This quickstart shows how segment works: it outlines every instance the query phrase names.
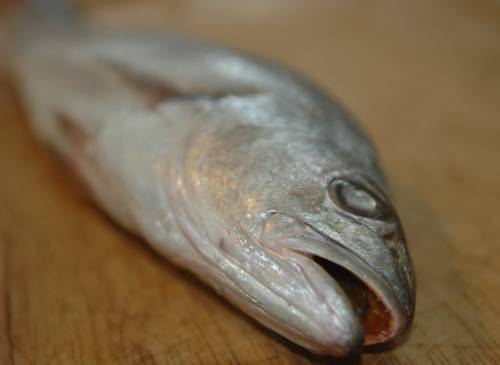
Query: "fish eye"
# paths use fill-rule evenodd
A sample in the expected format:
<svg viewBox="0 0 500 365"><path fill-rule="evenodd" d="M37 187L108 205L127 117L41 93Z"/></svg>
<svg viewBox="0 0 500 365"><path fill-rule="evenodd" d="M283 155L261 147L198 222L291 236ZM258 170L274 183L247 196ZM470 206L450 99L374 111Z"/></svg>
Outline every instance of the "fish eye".
<svg viewBox="0 0 500 365"><path fill-rule="evenodd" d="M336 180L331 183L329 190L329 194L332 200L338 204L343 209L354 214L361 216L378 219L384 218L387 214L387 209L384 203L372 193L360 185L356 183L345 180Z"/></svg>

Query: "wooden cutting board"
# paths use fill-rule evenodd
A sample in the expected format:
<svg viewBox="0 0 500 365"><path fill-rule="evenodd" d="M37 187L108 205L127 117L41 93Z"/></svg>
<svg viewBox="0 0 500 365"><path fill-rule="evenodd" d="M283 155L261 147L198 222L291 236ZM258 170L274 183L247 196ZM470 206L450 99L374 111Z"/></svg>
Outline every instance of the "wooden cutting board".
<svg viewBox="0 0 500 365"><path fill-rule="evenodd" d="M414 325L406 338L397 346L369 349L360 356L342 361L314 356L260 326L228 304L186 272L172 266L136 238L124 233L91 204L69 175L28 132L24 113L11 86L3 81L0 94L0 364L298 364L321 363L348 364L500 364L500 142L500 5L493 1L443 0L361 2L352 0L309 1L289 0L240 2L228 1L151 1L90 1L82 4L98 23L140 24L191 34L248 50L289 64L325 87L347 105L373 137L392 186L396 202L405 225L418 277L418 302Z"/></svg>

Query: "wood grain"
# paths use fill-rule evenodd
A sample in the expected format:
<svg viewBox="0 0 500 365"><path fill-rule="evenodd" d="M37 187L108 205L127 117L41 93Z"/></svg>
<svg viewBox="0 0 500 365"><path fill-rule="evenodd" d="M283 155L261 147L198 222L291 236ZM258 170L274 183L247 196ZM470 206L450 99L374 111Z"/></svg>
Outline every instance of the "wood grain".
<svg viewBox="0 0 500 365"><path fill-rule="evenodd" d="M0 91L0 364L299 364L320 363L353 364L500 364L500 220L500 5L494 1L440 0L367 2L339 0L308 2L296 0L242 2L150 1L87 1L82 4L97 23L139 24L191 34L247 50L287 63L327 88L351 109L376 142L407 232L417 272L418 300L415 322L408 336L399 345L366 350L360 357L342 360L312 356L247 318L192 277L152 252L143 242L124 233L91 204L66 171L35 141L26 127L25 116L10 85L3 81Z"/></svg>

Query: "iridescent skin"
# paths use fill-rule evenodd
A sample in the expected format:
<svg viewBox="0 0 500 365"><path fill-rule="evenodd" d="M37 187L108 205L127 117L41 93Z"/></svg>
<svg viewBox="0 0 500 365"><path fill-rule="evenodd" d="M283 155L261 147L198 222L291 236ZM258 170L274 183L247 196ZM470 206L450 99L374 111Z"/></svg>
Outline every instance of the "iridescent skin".
<svg viewBox="0 0 500 365"><path fill-rule="evenodd" d="M63 33L39 32L12 50L11 58L26 105L31 113L33 129L40 138L73 163L103 208L124 227L142 235L153 247L174 262L196 274L234 304L266 326L314 352L342 356L358 350L361 345L383 342L398 336L407 328L413 316L415 299L413 274L400 223L387 195L387 190L371 143L351 118L322 91L283 67L214 45L169 35L133 32L112 32L81 30ZM375 300L364 309L368 313L382 314L378 323L369 325L359 319L355 308L333 274L329 274L313 257L320 257L344 267L365 283Z"/></svg>

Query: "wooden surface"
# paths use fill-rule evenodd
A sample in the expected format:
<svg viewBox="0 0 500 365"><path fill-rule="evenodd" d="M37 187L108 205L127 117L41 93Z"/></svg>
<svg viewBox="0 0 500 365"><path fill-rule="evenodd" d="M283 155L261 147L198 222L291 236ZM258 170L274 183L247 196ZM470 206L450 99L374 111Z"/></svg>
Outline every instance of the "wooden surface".
<svg viewBox="0 0 500 365"><path fill-rule="evenodd" d="M375 140L408 235L418 279L418 301L415 322L408 336L397 347L372 349L355 358L346 360L315 357L273 334L228 305L190 275L170 265L139 240L124 233L95 208L73 184L66 173L30 135L15 94L4 81L0 93L0 364L303 364L316 363L355 364L500 364L500 5L492 1L356 1L352 0L308 1L205 2L201 1L151 2L136 3L129 1L88 2L86 8L100 23L132 23L173 30L215 40L276 59L295 67L329 90L351 109Z"/></svg>

